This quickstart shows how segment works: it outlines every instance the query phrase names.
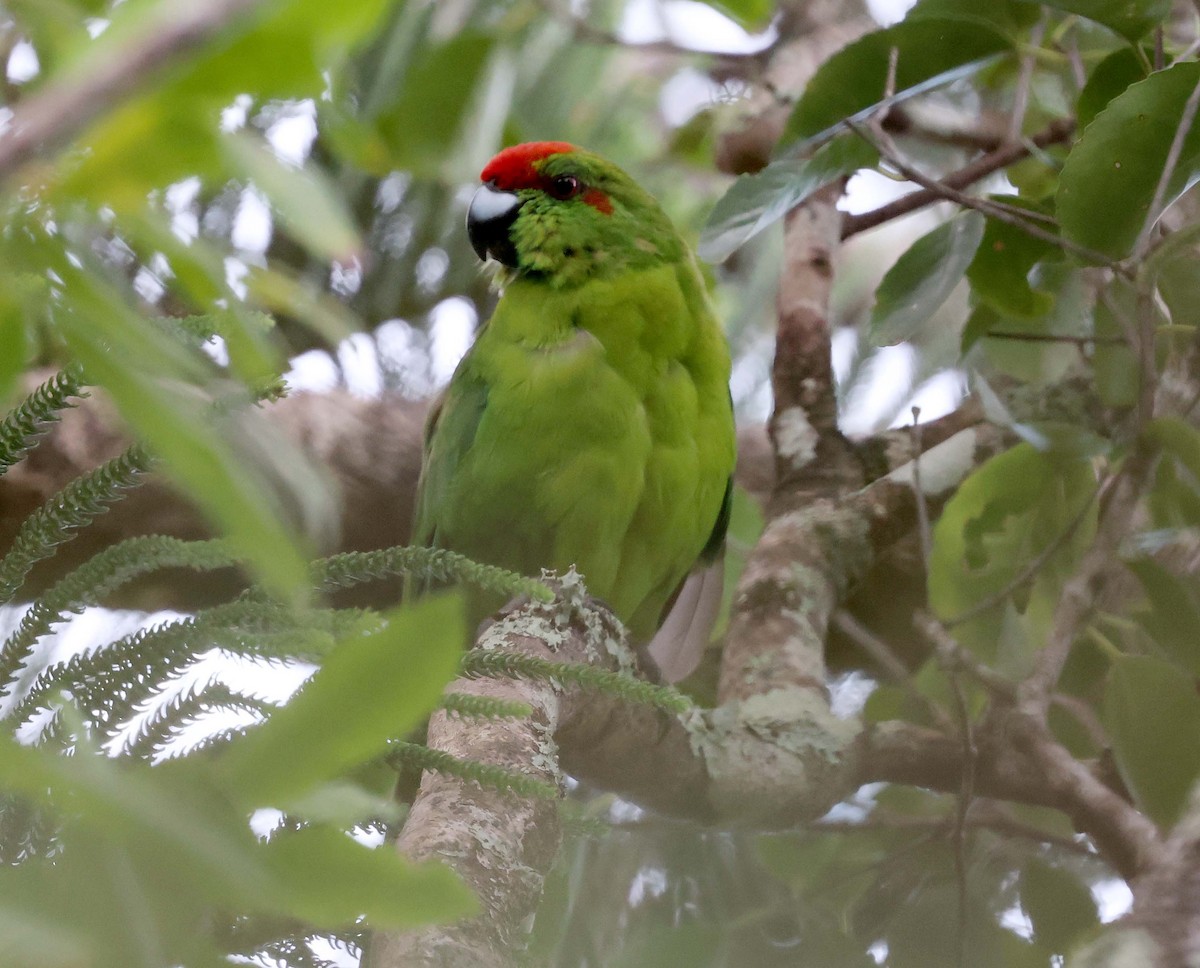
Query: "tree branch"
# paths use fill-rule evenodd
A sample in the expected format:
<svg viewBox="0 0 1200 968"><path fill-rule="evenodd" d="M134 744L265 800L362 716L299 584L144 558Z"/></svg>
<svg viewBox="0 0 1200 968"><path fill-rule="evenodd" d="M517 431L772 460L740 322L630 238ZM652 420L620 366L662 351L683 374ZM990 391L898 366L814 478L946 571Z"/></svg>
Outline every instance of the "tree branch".
<svg viewBox="0 0 1200 968"><path fill-rule="evenodd" d="M1067 141L1074 132L1074 119L1058 119L1026 141L1008 143L979 157L962 168L943 177L938 183L943 190L938 190L928 186L869 212L844 216L841 235L842 240L948 198L945 189L954 190L962 189L1032 154L1034 149L1039 149Z"/></svg>

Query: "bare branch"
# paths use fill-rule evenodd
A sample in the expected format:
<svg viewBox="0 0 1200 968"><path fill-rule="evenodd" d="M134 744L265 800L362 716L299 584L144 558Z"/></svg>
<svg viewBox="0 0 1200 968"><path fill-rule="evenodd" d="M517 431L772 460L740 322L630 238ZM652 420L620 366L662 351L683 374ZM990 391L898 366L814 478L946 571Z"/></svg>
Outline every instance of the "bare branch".
<svg viewBox="0 0 1200 968"><path fill-rule="evenodd" d="M842 240L945 199L944 189L962 189L1030 155L1036 150L1067 141L1074 132L1074 119L1058 119L1026 141L1003 145L979 157L962 168L943 177L939 183L939 189L926 188L902 197L875 210L858 215L845 215L842 225Z"/></svg>
<svg viewBox="0 0 1200 968"><path fill-rule="evenodd" d="M979 211L997 220L1008 224L1033 237L1080 256L1088 261L1105 266L1123 275L1130 275L1132 270L1102 253L1082 246L1055 232L1041 227L1026 212L976 196L972 196L949 185L948 178L940 181L925 175L906 163L895 152L884 145L863 126L847 121L846 125L879 151L881 157L896 168L904 177L944 200L951 201L963 207Z"/></svg>

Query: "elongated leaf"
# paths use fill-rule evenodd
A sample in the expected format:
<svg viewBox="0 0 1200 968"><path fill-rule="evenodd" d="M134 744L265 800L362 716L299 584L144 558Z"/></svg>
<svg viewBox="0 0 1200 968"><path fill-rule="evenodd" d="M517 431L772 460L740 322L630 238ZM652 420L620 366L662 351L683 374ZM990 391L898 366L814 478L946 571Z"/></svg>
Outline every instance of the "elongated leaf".
<svg viewBox="0 0 1200 968"><path fill-rule="evenodd" d="M223 140L223 148L234 169L250 180L265 196L291 233L313 254L330 261L350 262L360 254L362 244L351 213L347 210L335 187L314 169L297 168L283 161L270 149L246 136L236 135Z"/></svg>
<svg viewBox="0 0 1200 968"><path fill-rule="evenodd" d="M296 601L307 593L307 551L303 551L280 502L281 490L299 511L304 530L327 528L336 517L332 511L330 492L307 458L256 415L216 408L195 389L211 378L199 353L191 353L128 308L119 297L105 289L97 278L63 263L59 270L70 286L76 311L61 315L60 327L92 379L106 387L130 424L166 462L166 471L198 504L269 587Z"/></svg>
<svg viewBox="0 0 1200 968"><path fill-rule="evenodd" d="M1187 101L1200 82L1200 63L1179 63L1127 88L1102 111L1083 133L1069 155L1063 169L1056 198L1058 216L1064 234L1076 243L1114 258L1122 258L1130 252L1145 222ZM1183 148L1164 195L1164 209L1200 177L1200 124L1193 124L1183 143Z"/></svg>
<svg viewBox="0 0 1200 968"><path fill-rule="evenodd" d="M989 217L980 244L966 273L974 293L1002 313L1025 317L1033 317L1047 312L1053 303L1053 294L1031 288L1028 278L1030 271L1041 258L1057 251L1052 243L1034 237L1012 225ZM1013 199L1005 199L1012 205Z"/></svg>
<svg viewBox="0 0 1200 968"><path fill-rule="evenodd" d="M698 245L698 254L706 261L720 263L752 237L783 217L787 212L823 186L858 169L873 166L877 159L877 152L861 138L851 133L837 137L806 160L786 159L774 162L758 173L740 176L713 208Z"/></svg>
<svg viewBox="0 0 1200 968"><path fill-rule="evenodd" d="M1146 78L1146 70L1132 48L1125 47L1107 56L1092 70L1084 87L1080 92L1077 102L1076 112L1077 130L1082 131L1107 107L1110 102L1126 90L1129 86Z"/></svg>
<svg viewBox="0 0 1200 968"><path fill-rule="evenodd" d="M163 186L190 176L217 177L224 174L220 146L221 112L240 95L251 91L257 100L319 98L328 86L328 71L376 25L389 4L388 0L362 0L352 3L330 3L323 0L279 0L235 18L208 45L177 57L164 81L99 119L81 138L87 151L55 186L60 191L105 202L118 210L139 210L145 203L146 187ZM114 8L111 25L99 37L82 44L74 57L65 59L62 75L76 78L124 56L126 45L167 29L176 19L193 17L192 6L171 0L128 0Z"/></svg>
<svg viewBox="0 0 1200 968"><path fill-rule="evenodd" d="M956 637L985 661L993 662L1014 675L1025 674L1033 653L1043 645L1061 589L1078 556L1091 540L1094 512L1080 519L1095 488L1087 460L1066 460L1024 443L986 462L964 482L947 505L934 528L928 575L929 602L939 618L954 621L992 598L995 604L973 619L955 626ZM999 598L1015 578L1054 542L1061 542L1030 580Z"/></svg>
<svg viewBox="0 0 1200 968"><path fill-rule="evenodd" d="M1194 676L1169 663L1147 656L1122 656L1114 663L1105 693L1103 713L1120 774L1138 805L1166 830L1180 817L1194 782L1200 777L1200 698L1196 691Z"/></svg>
<svg viewBox="0 0 1200 968"><path fill-rule="evenodd" d="M1157 644L1170 658L1200 678L1200 591L1195 584L1175 575L1152 559L1142 559L1128 564L1140 582L1151 606L1142 620Z"/></svg>
<svg viewBox="0 0 1200 968"><path fill-rule="evenodd" d="M227 762L232 788L239 790L247 803L259 806L282 803L301 796L352 767L383 752L389 739L403 736L435 707L443 688L456 671L466 631L461 598L453 594L430 598L393 613L380 629L341 642L300 693L230 752Z"/></svg>
<svg viewBox="0 0 1200 968"><path fill-rule="evenodd" d="M1039 4L1089 18L1108 27L1132 42L1143 36L1154 25L1161 22L1171 13L1171 0L1097 0L1020 0L1027 3Z"/></svg>
<svg viewBox="0 0 1200 968"><path fill-rule="evenodd" d="M345 927L364 915L373 928L404 928L429 922L448 921L473 914L478 906L472 894L449 868L439 864L413 865L388 846L373 849L362 845L338 830L316 827L274 836L267 849L267 856L280 884L285 885L284 903L294 914L322 929Z"/></svg>
<svg viewBox="0 0 1200 968"><path fill-rule="evenodd" d="M388 161L391 167L421 170L436 175L462 132L467 109L483 76L492 48L492 38L487 35L465 32L423 52L406 76L397 99L378 118L377 127L389 151Z"/></svg>
<svg viewBox="0 0 1200 968"><path fill-rule="evenodd" d="M1146 429L1146 436L1179 460L1198 481L1200 481L1200 433L1191 425L1181 418L1171 417L1162 417L1154 420Z"/></svg>
<svg viewBox="0 0 1200 968"><path fill-rule="evenodd" d="M907 21L935 18L951 19L983 24L1010 37L1016 37L1019 32L1033 24L1038 19L1038 11L1019 0L994 0L984 5L975 0L918 0L905 17Z"/></svg>
<svg viewBox="0 0 1200 968"><path fill-rule="evenodd" d="M771 0L702 0L710 6L731 18L745 28L750 29L763 27L769 20L775 9L775 3Z"/></svg>
<svg viewBox="0 0 1200 968"><path fill-rule="evenodd" d="M897 49L895 88L897 97L909 96L961 75L963 68L973 68L985 59L1010 49L1010 41L986 25L953 19L929 17L901 23L867 35L833 55L810 80L787 123L781 144L815 137L845 119L860 119L882 102L886 91L890 50Z"/></svg>
<svg viewBox="0 0 1200 968"><path fill-rule="evenodd" d="M900 258L880 283L869 326L870 339L877 345L892 345L912 338L942 305L962 279L973 259L983 235L985 219L979 212L970 211L959 214L918 239Z"/></svg>
<svg viewBox="0 0 1200 968"><path fill-rule="evenodd" d="M18 376L27 363L29 351L27 320L28 307L42 300L34 294L39 290L44 290L44 286L38 285L38 281L28 277L16 278L6 275L0 283L0 361L0 408L7 403L14 389Z"/></svg>
<svg viewBox="0 0 1200 968"><path fill-rule="evenodd" d="M189 880L195 889L214 898L235 896L245 901L269 886L269 873L252 856L254 838L240 815L232 811L213 788L210 777L197 763L173 764L170 769L118 763L90 750L67 758L40 749L23 747L6 738L0 738L0 786L49 803L70 803L77 814L73 828L87 831L87 836L154 849L160 865Z"/></svg>
<svg viewBox="0 0 1200 968"><path fill-rule="evenodd" d="M1079 938L1098 923L1098 909L1090 891L1078 876L1067 870L1034 859L1021 871L1020 890L1022 906L1033 924L1035 939L1053 952L1067 952Z"/></svg>

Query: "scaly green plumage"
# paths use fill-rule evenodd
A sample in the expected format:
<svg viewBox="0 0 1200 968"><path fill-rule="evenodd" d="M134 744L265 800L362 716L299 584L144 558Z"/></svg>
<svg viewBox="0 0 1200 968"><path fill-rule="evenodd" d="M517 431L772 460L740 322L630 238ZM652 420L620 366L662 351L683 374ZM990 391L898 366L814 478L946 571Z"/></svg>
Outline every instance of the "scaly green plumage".
<svg viewBox="0 0 1200 968"><path fill-rule="evenodd" d="M648 640L662 620L665 606L706 549L716 550L723 538L723 513L736 450L728 385L729 353L693 256L655 201L615 166L579 149L550 152L525 164L524 157L490 165L498 188L514 192L522 203L507 232L516 256L495 312L458 368L430 425L416 517L415 539L526 573L577 566L592 594L606 601L640 641ZM577 193L567 199L553 198L550 178L575 178ZM540 146L521 146L529 155Z"/></svg>

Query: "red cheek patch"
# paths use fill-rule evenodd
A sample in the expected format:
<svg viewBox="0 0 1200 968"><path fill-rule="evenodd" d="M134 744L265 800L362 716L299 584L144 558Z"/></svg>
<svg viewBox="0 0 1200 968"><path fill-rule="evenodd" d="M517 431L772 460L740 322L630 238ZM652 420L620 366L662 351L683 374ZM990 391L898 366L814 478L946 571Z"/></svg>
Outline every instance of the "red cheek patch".
<svg viewBox="0 0 1200 968"><path fill-rule="evenodd" d="M582 200L587 204L607 215L611 215L613 211L613 206L611 201L607 194L600 190L595 188L590 188L582 195Z"/></svg>

